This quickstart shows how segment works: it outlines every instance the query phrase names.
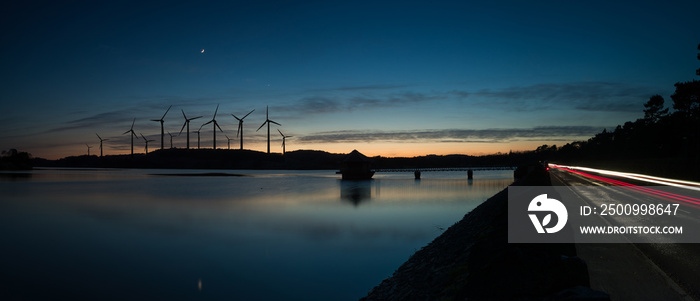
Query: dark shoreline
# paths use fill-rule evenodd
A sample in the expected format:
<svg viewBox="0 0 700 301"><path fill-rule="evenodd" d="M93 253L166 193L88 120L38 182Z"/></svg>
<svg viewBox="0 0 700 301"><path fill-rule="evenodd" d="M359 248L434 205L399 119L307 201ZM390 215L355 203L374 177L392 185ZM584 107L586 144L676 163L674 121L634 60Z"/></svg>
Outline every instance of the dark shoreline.
<svg viewBox="0 0 700 301"><path fill-rule="evenodd" d="M363 300L571 300L609 300L608 294L590 289L588 271L585 262L576 256L576 247L572 244L508 244L507 239L507 188L484 202L412 256L395 271L393 275L374 287ZM535 168L530 173L512 184L516 186L551 186L549 174L541 168Z"/></svg>

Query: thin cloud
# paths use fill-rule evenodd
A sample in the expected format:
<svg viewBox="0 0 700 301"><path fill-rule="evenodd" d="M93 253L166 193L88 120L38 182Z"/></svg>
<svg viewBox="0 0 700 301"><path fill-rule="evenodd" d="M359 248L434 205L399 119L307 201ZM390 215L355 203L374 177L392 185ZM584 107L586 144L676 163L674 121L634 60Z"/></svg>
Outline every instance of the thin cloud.
<svg viewBox="0 0 700 301"><path fill-rule="evenodd" d="M298 113L313 114L347 112L364 109L370 109L399 106L404 104L421 103L438 100L446 99L448 97L443 93L427 94L415 92L404 92L400 93L393 93L388 95L370 96L347 96L343 97L339 96L315 95L301 98L292 104L281 106L276 106L274 109L295 115Z"/></svg>
<svg viewBox="0 0 700 301"><path fill-rule="evenodd" d="M471 142L494 143L524 140L545 140L562 141L574 138L590 136L601 131L604 127L580 126L541 126L530 128L484 129L454 129L407 131L395 131L391 132L381 131L342 131L322 132L298 138L303 142L310 143L338 143L384 141L399 142L423 142L427 140L436 142L457 143Z"/></svg>
<svg viewBox="0 0 700 301"><path fill-rule="evenodd" d="M318 92L339 91L363 91L384 90L388 90L404 88L409 87L409 85L361 85L359 86L344 86L331 88L321 89L312 89L307 92Z"/></svg>
<svg viewBox="0 0 700 301"><path fill-rule="evenodd" d="M579 82L577 83L559 83L541 84L492 90L484 89L471 93L463 94L484 99L483 105L497 106L501 108L516 111L531 111L545 109L572 109L590 111L608 111L631 112L639 111L645 99L655 93L647 87L611 82Z"/></svg>

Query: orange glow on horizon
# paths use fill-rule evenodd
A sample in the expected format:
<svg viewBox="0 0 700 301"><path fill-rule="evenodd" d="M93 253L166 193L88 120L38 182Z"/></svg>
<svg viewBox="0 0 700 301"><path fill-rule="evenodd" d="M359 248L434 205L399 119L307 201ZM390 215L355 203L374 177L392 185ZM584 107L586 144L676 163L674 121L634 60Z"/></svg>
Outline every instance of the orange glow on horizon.
<svg viewBox="0 0 700 301"><path fill-rule="evenodd" d="M438 142L410 143L388 142L346 143L303 144L290 139L287 143L287 151L304 150L317 150L342 154L348 153L355 149L370 157L378 156L387 157L414 157L430 155L448 155L457 154L479 156L492 154L534 150L544 144L552 144L552 141L524 141L497 143L450 143ZM25 149L17 149L21 151L27 151L35 157L53 160L73 156L87 155L87 147L82 145L60 147ZM118 150L105 144L104 155L126 155L130 153L129 146L120 146ZM244 149L266 152L266 143L247 143ZM274 142L271 147L271 153L281 153L281 146ZM144 150L142 145L134 145L134 154L143 154ZM91 155L99 155L99 145L92 145ZM216 144L218 149L226 149L226 142ZM156 145L149 145L149 152L160 148ZM203 144L201 148L209 148L212 146ZM233 142L231 149L238 149L233 147Z"/></svg>

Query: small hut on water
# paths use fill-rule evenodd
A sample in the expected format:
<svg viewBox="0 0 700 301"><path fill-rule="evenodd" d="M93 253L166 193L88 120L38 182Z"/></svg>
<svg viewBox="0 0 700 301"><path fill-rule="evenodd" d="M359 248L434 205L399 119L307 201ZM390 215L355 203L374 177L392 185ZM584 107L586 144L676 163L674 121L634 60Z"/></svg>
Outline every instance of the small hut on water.
<svg viewBox="0 0 700 301"><path fill-rule="evenodd" d="M370 159L358 151L354 150L345 157L341 163L340 173L342 174L342 180L366 180L371 179L374 173L370 167L371 163L371 159Z"/></svg>

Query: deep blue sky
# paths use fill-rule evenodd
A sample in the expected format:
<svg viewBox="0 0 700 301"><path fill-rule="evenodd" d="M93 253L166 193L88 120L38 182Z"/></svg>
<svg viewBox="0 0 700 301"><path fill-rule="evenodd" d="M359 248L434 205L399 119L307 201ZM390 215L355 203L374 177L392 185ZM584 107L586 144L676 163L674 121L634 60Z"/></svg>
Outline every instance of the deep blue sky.
<svg viewBox="0 0 700 301"><path fill-rule="evenodd" d="M283 126L273 128L272 152L281 152L279 129L290 137L287 149L319 149L344 153L356 149L370 155L478 154L530 149L542 144L559 144L585 139L602 130L643 116L643 105L653 93L666 97L668 107L675 82L692 80L700 63L696 58L700 38L699 1L449 1L309 1L297 2L241 1L226 2L206 1L187 2L97 1L13 1L0 11L2 26L0 64L2 114L0 118L0 149L16 148L43 157L54 158L87 153L86 143L94 146L91 153L99 152L96 132L105 139L106 154L128 153L129 137L122 134L136 117L135 131L159 141L159 119L170 105L174 106L165 118L165 130L177 135L183 123L182 109L190 116L204 115L191 123L193 130L212 118L216 104L221 104L217 119L228 137L235 138L237 122L230 114L243 115L253 109L244 126L247 149L265 150L265 134L255 131L265 119L265 106L270 105L270 118ZM211 126L202 130L202 146L211 147ZM175 147L185 147L185 133L173 140ZM226 138L217 132L217 147L226 147ZM143 153L143 142L137 141L134 149ZM149 144L149 149L160 147L158 141Z"/></svg>

